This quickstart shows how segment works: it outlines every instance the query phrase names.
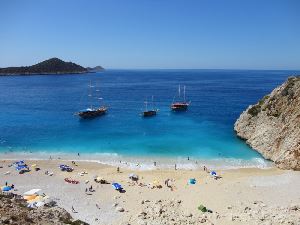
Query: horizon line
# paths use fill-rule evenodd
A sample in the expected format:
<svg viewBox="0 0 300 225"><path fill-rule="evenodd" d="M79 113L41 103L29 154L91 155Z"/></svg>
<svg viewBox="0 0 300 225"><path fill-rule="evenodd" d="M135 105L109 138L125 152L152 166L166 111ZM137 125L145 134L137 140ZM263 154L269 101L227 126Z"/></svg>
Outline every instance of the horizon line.
<svg viewBox="0 0 300 225"><path fill-rule="evenodd" d="M240 68L217 68L219 69L211 68L109 68L103 67L105 71L106 70L241 70L258 71L263 71L261 70L270 71L293 71L300 72L300 69L258 69Z"/></svg>

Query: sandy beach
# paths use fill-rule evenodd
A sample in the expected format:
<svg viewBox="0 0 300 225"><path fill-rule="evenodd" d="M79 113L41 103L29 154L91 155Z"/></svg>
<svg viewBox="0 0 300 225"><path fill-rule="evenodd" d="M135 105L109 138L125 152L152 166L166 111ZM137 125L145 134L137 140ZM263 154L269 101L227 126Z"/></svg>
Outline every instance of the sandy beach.
<svg viewBox="0 0 300 225"><path fill-rule="evenodd" d="M284 171L275 168L267 169L241 169L216 171L222 178L215 180L208 173L202 170L165 170L137 171L121 169L117 173L117 168L97 163L85 162L75 162L76 165L62 160L51 160L25 161L29 165L36 164L42 170L36 171L32 170L27 173L21 175L12 167L7 167L14 161L0 160L0 180L2 186L7 182L15 185L15 193L20 194L33 188L40 188L43 192L57 201L58 205L66 209L75 218L92 224L202 224L300 224L299 206L300 202L300 172ZM123 186L125 193L120 193L112 188L111 184L100 184L93 181L95 175L102 177L110 183L117 182ZM58 164L68 164L74 168L74 172L63 172L58 168ZM146 186L140 186L128 178L129 173L136 173L139 177L139 182ZM203 213L196 208L202 204L212 211ZM78 184L70 184L64 181L64 178L71 178L81 182ZM152 188L148 185L156 180L163 188ZM187 184L190 178L196 178L196 184ZM167 187L164 183L169 178L172 189ZM46 175L45 171L53 172L53 176ZM92 186L94 190L93 192L85 191ZM88 173L82 176L77 173L84 172ZM10 174L5 175L9 170Z"/></svg>

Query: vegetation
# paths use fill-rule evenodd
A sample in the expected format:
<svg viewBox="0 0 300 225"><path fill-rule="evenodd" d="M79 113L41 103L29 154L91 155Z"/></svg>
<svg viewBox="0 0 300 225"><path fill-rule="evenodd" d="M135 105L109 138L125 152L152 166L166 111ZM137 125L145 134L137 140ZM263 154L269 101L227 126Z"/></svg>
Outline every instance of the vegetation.
<svg viewBox="0 0 300 225"><path fill-rule="evenodd" d="M22 75L43 74L75 74L79 73L96 72L103 68L99 66L94 68L85 68L81 66L71 62L66 62L60 59L56 58L52 58L31 66L29 66L0 68L0 75Z"/></svg>

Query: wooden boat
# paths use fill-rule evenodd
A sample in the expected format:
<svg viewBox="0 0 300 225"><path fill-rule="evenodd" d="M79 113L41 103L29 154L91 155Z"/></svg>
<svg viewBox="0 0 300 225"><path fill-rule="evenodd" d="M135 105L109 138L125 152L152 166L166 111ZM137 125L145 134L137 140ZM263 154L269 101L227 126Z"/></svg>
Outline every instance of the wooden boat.
<svg viewBox="0 0 300 225"><path fill-rule="evenodd" d="M142 116L144 117L148 117L155 116L157 114L158 110L159 109L155 109L154 106L153 95L152 97L152 109L148 110L148 103L146 99L145 104L145 111L142 112Z"/></svg>
<svg viewBox="0 0 300 225"><path fill-rule="evenodd" d="M181 88L179 84L178 94L179 100L179 101L174 102L175 98L175 96L171 105L171 110L174 111L186 111L188 108L190 104L190 100L189 102L186 101L185 90L186 89L184 85L183 90L183 99L184 100L180 101L181 97Z"/></svg>
<svg viewBox="0 0 300 225"><path fill-rule="evenodd" d="M98 108L88 108L79 112L78 113L79 116L84 119L97 117L106 114L107 110L107 108L105 107L100 107Z"/></svg>
<svg viewBox="0 0 300 225"><path fill-rule="evenodd" d="M93 97L92 89L94 86L93 87L90 81L89 90L89 95L88 95L91 100L90 107L87 108L78 112L77 111L77 115L81 117L82 119L86 119L98 117L106 114L108 108L104 106L95 107L93 106L93 102L92 100L94 96ZM99 97L96 99L101 100L103 99ZM95 90L98 91L100 90Z"/></svg>

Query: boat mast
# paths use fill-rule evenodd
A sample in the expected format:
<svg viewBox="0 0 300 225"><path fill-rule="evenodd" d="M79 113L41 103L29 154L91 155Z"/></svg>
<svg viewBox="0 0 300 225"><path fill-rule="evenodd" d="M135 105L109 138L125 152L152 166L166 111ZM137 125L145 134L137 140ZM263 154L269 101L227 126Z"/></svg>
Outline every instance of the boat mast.
<svg viewBox="0 0 300 225"><path fill-rule="evenodd" d="M146 97L145 106L145 111L148 111L148 104L147 99Z"/></svg>
<svg viewBox="0 0 300 225"><path fill-rule="evenodd" d="M184 102L186 102L185 92L186 86L184 86Z"/></svg>
<svg viewBox="0 0 300 225"><path fill-rule="evenodd" d="M100 90L98 89L96 89L96 92L98 92L96 96L97 100L99 100L99 106L101 106L101 100L103 99L100 94ZM98 82L96 86L98 88L99 87Z"/></svg>
<svg viewBox="0 0 300 225"><path fill-rule="evenodd" d="M154 110L154 96L152 94L152 110Z"/></svg>
<svg viewBox="0 0 300 225"><path fill-rule="evenodd" d="M92 82L90 79L90 83L89 88L90 86L89 90L90 104L90 108L93 109L92 100Z"/></svg>
<svg viewBox="0 0 300 225"><path fill-rule="evenodd" d="M181 95L181 89L179 84L178 94L179 92L179 99Z"/></svg>

